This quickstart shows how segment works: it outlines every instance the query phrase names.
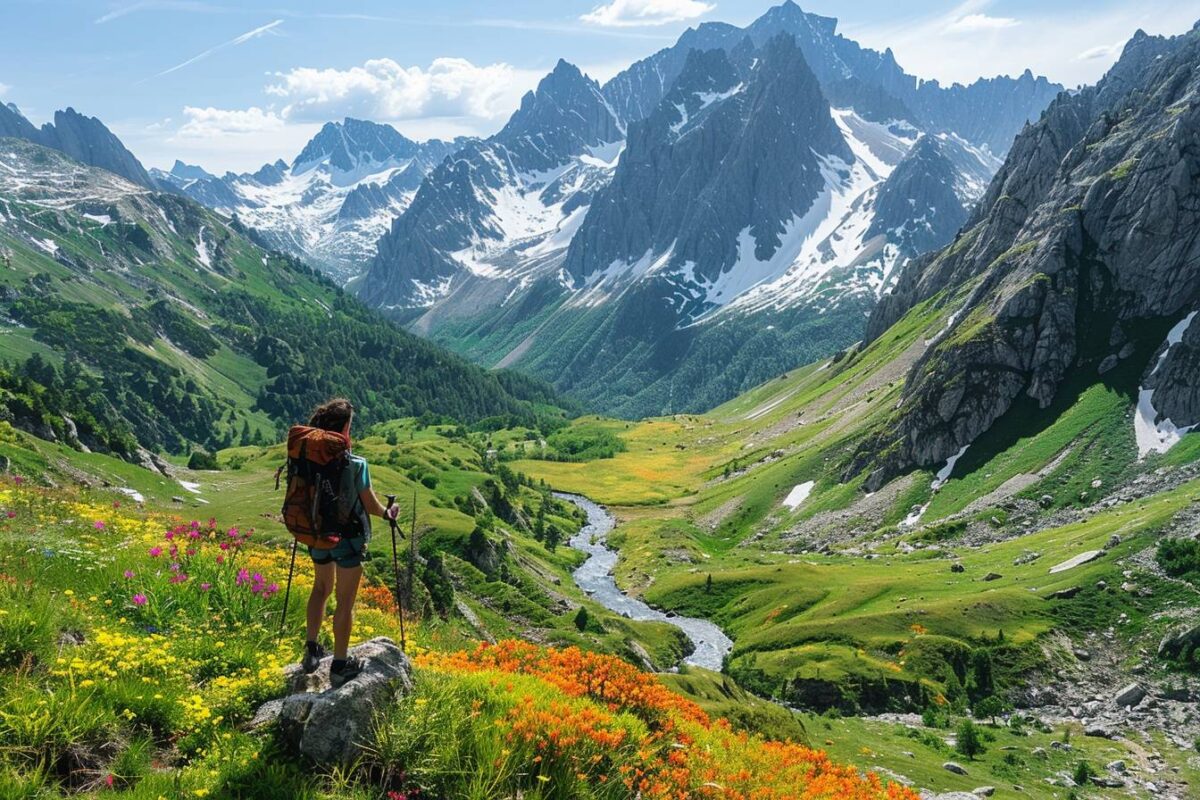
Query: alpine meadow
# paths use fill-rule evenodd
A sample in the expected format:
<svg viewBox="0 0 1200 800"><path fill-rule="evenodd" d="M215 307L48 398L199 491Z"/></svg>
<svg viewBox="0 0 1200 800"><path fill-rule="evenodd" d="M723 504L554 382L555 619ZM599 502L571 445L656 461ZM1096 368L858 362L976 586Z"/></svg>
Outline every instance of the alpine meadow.
<svg viewBox="0 0 1200 800"><path fill-rule="evenodd" d="M0 419L0 798L393 800L1181 800L1200 797L1200 21L1200 7L1154 0L863 3L663 0L419 4L12 0L0 15Z"/></svg>

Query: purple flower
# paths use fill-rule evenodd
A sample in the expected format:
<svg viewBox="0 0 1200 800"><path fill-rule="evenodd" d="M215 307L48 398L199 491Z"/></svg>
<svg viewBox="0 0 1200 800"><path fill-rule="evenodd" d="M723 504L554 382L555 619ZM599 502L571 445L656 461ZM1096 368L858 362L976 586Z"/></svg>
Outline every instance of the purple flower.
<svg viewBox="0 0 1200 800"><path fill-rule="evenodd" d="M140 593L133 595L132 600L135 606L144 606L147 602L147 597L143 594Z"/></svg>
<svg viewBox="0 0 1200 800"><path fill-rule="evenodd" d="M236 585L240 586L249 581L250 577L248 572L245 568L241 568L238 572L236 579Z"/></svg>
<svg viewBox="0 0 1200 800"><path fill-rule="evenodd" d="M200 589L203 591L207 591L211 589L211 584L207 582L200 583Z"/></svg>
<svg viewBox="0 0 1200 800"><path fill-rule="evenodd" d="M182 583L188 580L188 576L184 573L179 573L174 575L169 579L169 583L175 584Z"/></svg>
<svg viewBox="0 0 1200 800"><path fill-rule="evenodd" d="M106 526L104 521L100 520L96 520L94 523L94 528L97 530L103 530Z"/></svg>
<svg viewBox="0 0 1200 800"><path fill-rule="evenodd" d="M158 546L154 546L149 549L149 555L152 557L159 557L163 552L162 548Z"/></svg>
<svg viewBox="0 0 1200 800"><path fill-rule="evenodd" d="M127 579L131 579L135 577L135 571L128 569L124 571L124 577Z"/></svg>

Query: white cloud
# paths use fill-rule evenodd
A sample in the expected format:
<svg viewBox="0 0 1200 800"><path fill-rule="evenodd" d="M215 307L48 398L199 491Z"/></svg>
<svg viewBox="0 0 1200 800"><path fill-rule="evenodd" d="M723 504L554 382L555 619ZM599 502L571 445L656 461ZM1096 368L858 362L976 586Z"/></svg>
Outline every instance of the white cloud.
<svg viewBox="0 0 1200 800"><path fill-rule="evenodd" d="M658 25L695 19L713 10L715 5L696 0L612 0L608 3L598 6L580 17L582 21L596 25L614 27Z"/></svg>
<svg viewBox="0 0 1200 800"><path fill-rule="evenodd" d="M1026 68L1070 87L1097 81L1120 54L1125 42L1140 28L1151 34L1174 35L1188 31L1195 20L1195 8L1172 0L1142 0L1089 9L1086 14L1064 4L1045 3L1021 13L1020 24L993 28L985 35L968 35L951 29L955 22L974 15L989 16L994 4L988 0L965 0L953 8L925 14L896 15L893 22L845 25L841 32L868 47L893 49L896 60L905 70L920 77L968 83L980 77L1001 74L1018 75Z"/></svg>
<svg viewBox="0 0 1200 800"><path fill-rule="evenodd" d="M181 139L208 139L233 135L261 134L282 129L285 123L274 111L266 111L257 107L251 107L243 110L208 107L203 108L187 106L182 110L186 119L174 136Z"/></svg>
<svg viewBox="0 0 1200 800"><path fill-rule="evenodd" d="M0 81L0 97L4 97L11 88L10 86Z"/></svg>
<svg viewBox="0 0 1200 800"><path fill-rule="evenodd" d="M504 62L479 67L462 58L437 58L426 69L416 66L405 68L390 58L370 59L362 65L343 70L335 69L297 68L276 75L280 80L266 88L267 93L284 100L282 115L289 120L322 121L347 116L386 120L397 120L430 117L471 117L492 119L513 109L521 93L536 82L537 74L519 71Z"/></svg>
<svg viewBox="0 0 1200 800"><path fill-rule="evenodd" d="M953 20L946 26L945 31L952 33L972 33L995 30L1012 27L1020 24L1019 20L1009 17L996 17L981 13L965 14Z"/></svg>
<svg viewBox="0 0 1200 800"><path fill-rule="evenodd" d="M1085 61L1102 59L1108 61L1113 61L1119 56L1125 44L1125 39L1111 44L1100 45L1086 49L1079 53L1076 57L1076 61Z"/></svg>

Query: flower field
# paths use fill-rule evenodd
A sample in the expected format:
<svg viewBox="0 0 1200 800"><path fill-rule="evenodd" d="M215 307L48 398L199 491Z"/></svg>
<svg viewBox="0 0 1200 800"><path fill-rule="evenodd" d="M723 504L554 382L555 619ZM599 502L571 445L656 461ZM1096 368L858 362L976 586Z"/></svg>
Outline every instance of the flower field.
<svg viewBox="0 0 1200 800"><path fill-rule="evenodd" d="M81 492L45 489L6 477L0 490L0 799L75 796L150 798L221 797L384 798L698 798L726 799L827 798L910 800L912 791L830 762L823 753L795 743L771 742L739 732L622 660L573 648L551 649L511 640L463 651L440 652L432 626L416 626L416 690L382 715L373 747L354 767L322 773L283 756L268 737L244 731L256 705L283 692L282 667L300 656L303 602L311 585L305 562L296 570L288 629L278 637L289 551L284 546L260 543L252 530L222 527L216 520L185 520ZM393 597L385 586L366 585L359 606L354 639L396 634Z"/></svg>

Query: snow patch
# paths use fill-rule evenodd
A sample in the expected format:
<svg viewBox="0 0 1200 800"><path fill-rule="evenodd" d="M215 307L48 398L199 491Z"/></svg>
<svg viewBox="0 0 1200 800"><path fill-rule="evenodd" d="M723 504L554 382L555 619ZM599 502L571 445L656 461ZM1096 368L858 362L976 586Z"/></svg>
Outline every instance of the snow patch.
<svg viewBox="0 0 1200 800"><path fill-rule="evenodd" d="M204 238L205 226L201 226L198 233L196 246L197 260L208 269L212 269L211 258Z"/></svg>
<svg viewBox="0 0 1200 800"><path fill-rule="evenodd" d="M809 496L815 484L816 483L811 480L796 485L784 499L782 504L792 511L798 508Z"/></svg>
<svg viewBox="0 0 1200 800"><path fill-rule="evenodd" d="M1153 389L1139 387L1138 402L1134 423L1139 460L1143 460L1151 453L1165 453L1196 425L1178 427L1169 419L1157 420L1158 415L1153 405ZM1165 360L1171 348L1182 341L1183 336L1198 314L1194 310L1178 323L1169 331L1166 341L1166 346L1150 373L1151 376L1155 374Z"/></svg>
<svg viewBox="0 0 1200 800"><path fill-rule="evenodd" d="M181 480L178 480L180 486L186 490L194 494L201 494L201 486L199 483Z"/></svg>
<svg viewBox="0 0 1200 800"><path fill-rule="evenodd" d="M145 499L144 495L138 491L127 487L116 487L116 491L117 491L131 498L135 503L144 503Z"/></svg>
<svg viewBox="0 0 1200 800"><path fill-rule="evenodd" d="M967 450L970 445L964 445L958 452L950 457L942 468L936 473L935 478L930 487L935 491L941 488L950 477L957 462Z"/></svg>
<svg viewBox="0 0 1200 800"><path fill-rule="evenodd" d="M33 241L39 248L52 255L55 255L59 249L59 245L54 240L49 238L41 239L34 238Z"/></svg>
<svg viewBox="0 0 1200 800"><path fill-rule="evenodd" d="M104 214L93 214L85 213L81 215L85 218L98 223L102 226L106 226L112 223L112 219L110 215Z"/></svg>

